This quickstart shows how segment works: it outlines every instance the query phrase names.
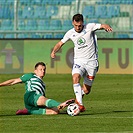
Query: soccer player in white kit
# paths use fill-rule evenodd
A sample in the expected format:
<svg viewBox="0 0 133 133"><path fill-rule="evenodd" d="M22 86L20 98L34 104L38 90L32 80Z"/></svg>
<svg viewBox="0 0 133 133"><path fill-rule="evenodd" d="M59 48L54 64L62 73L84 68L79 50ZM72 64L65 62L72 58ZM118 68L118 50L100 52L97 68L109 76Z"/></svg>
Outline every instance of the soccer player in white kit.
<svg viewBox="0 0 133 133"><path fill-rule="evenodd" d="M98 62L98 53L97 42L97 38L94 31L103 29L108 32L112 32L112 28L107 24L91 23L84 25L83 15L81 14L75 14L72 19L73 28L67 31L63 38L55 45L51 53L51 58L55 58L55 53L59 51L59 50L69 39L73 41L74 45L74 62L72 71L73 83L73 87L76 98L76 102L79 106L81 112L84 112L85 110L82 99L84 94L89 94L91 90L92 84L94 80L96 74L98 70L99 65ZM81 77L83 77L84 81L83 80L83 85L81 88L80 81Z"/></svg>

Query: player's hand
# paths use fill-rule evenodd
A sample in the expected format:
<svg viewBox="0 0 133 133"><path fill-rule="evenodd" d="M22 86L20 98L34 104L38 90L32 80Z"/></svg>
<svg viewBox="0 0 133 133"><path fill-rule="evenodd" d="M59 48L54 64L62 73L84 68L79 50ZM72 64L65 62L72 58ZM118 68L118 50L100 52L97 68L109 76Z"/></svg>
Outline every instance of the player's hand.
<svg viewBox="0 0 133 133"><path fill-rule="evenodd" d="M51 53L51 58L53 58L53 60L56 56L54 52Z"/></svg>
<svg viewBox="0 0 133 133"><path fill-rule="evenodd" d="M105 30L107 32L112 32L113 30L111 26L107 24L101 24L101 27L100 28Z"/></svg>
<svg viewBox="0 0 133 133"><path fill-rule="evenodd" d="M108 32L112 32L114 30L110 27L108 27L108 29L107 27L105 31Z"/></svg>
<svg viewBox="0 0 133 133"><path fill-rule="evenodd" d="M106 24L105 27L105 31L108 32L112 32L113 30L111 26Z"/></svg>

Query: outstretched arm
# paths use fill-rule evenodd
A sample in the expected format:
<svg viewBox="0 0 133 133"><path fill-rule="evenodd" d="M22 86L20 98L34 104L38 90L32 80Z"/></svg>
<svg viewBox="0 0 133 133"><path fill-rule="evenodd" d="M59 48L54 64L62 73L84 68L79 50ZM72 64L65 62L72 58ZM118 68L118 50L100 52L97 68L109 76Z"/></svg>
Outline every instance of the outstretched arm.
<svg viewBox="0 0 133 133"><path fill-rule="evenodd" d="M17 79L12 79L5 81L1 83L0 82L0 87L5 86L13 85L19 83L21 83L23 81L19 78L15 78Z"/></svg>
<svg viewBox="0 0 133 133"><path fill-rule="evenodd" d="M113 30L110 25L106 24L101 24L100 30L101 29L103 29L108 32L112 32Z"/></svg>
<svg viewBox="0 0 133 133"><path fill-rule="evenodd" d="M55 53L58 52L64 43L61 41L59 41L54 47L51 53L51 58L55 58Z"/></svg>

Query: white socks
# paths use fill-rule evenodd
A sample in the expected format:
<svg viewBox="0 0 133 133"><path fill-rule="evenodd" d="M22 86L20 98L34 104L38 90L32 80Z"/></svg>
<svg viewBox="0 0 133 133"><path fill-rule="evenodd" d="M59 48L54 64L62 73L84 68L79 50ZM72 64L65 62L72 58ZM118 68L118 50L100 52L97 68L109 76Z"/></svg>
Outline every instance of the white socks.
<svg viewBox="0 0 133 133"><path fill-rule="evenodd" d="M76 98L77 102L81 105L83 105L82 100L82 94L83 92L79 83L77 84L73 84L74 91Z"/></svg>

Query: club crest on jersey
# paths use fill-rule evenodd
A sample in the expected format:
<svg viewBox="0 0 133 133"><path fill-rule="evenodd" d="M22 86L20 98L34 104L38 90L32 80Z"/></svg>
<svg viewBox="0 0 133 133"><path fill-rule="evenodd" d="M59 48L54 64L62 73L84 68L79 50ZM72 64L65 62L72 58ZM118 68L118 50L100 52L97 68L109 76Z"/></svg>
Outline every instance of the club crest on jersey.
<svg viewBox="0 0 133 133"><path fill-rule="evenodd" d="M77 40L77 44L80 45L84 45L85 43L85 39L84 38L80 38Z"/></svg>

